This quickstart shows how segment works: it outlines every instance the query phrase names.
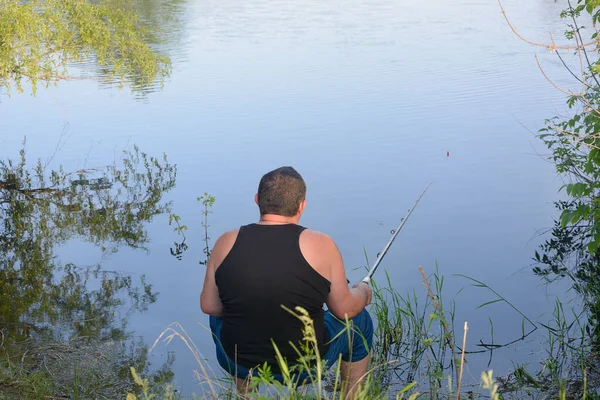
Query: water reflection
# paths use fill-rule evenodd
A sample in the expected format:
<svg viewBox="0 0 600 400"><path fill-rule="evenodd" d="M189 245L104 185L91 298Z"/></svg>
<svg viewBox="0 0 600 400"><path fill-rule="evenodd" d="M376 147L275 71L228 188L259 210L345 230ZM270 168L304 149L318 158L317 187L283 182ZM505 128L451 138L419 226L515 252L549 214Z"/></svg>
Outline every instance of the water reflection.
<svg viewBox="0 0 600 400"><path fill-rule="evenodd" d="M171 58L175 56L178 60L182 59L182 48L181 43L186 25L183 10L188 0L169 0L165 1L151 0L135 0L134 4L142 25L145 29L145 38L150 47L160 54ZM118 86L118 82L108 68L96 64L92 57L84 62L79 63L78 67L88 71L100 80L100 86L104 88L112 88ZM144 82L141 77L133 75L126 78L131 87L135 89L133 95L138 99L145 99L147 95L161 89L163 83L159 80L150 83Z"/></svg>
<svg viewBox="0 0 600 400"><path fill-rule="evenodd" d="M54 386L62 382L68 386L70 378L61 373L73 370L72 362L85 360L91 354L96 354L95 360L102 360L97 373L113 376L119 387L107 385L106 390L124 389L122 381L132 363L144 372L149 366L144 343L136 343L128 354L123 347L132 334L121 314L144 310L156 301L157 295L143 277L138 282L128 275L103 269L101 263L81 266L58 259L55 249L70 241L88 242L100 248L103 259L123 246L141 250L149 240L145 225L156 216L169 210L170 206L162 197L175 186L176 168L164 157L160 159L149 156L136 147L131 151L124 152L119 162L104 168L84 170L68 173L61 169L50 170L40 162L29 168L24 149L17 160L0 159L0 334L0 352L9 360L18 355L31 369L44 363L47 371L54 371ZM164 367L159 373L168 377L168 368Z"/></svg>

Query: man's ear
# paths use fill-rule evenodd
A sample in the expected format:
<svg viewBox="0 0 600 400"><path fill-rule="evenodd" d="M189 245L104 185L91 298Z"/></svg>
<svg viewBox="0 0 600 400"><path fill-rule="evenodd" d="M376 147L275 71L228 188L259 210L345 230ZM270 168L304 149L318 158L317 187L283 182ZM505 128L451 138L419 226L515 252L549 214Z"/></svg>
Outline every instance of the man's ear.
<svg viewBox="0 0 600 400"><path fill-rule="evenodd" d="M257 195L256 193L254 199L256 204L259 205L258 193Z"/></svg>
<svg viewBox="0 0 600 400"><path fill-rule="evenodd" d="M299 215L301 215L304 211L306 207L306 200L303 200L300 204L298 212Z"/></svg>

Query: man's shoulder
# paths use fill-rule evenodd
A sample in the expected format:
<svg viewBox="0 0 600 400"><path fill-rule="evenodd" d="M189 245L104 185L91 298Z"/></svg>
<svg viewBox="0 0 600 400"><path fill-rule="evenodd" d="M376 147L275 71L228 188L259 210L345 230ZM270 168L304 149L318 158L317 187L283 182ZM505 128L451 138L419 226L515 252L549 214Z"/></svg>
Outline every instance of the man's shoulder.
<svg viewBox="0 0 600 400"><path fill-rule="evenodd" d="M232 247L236 240L240 229L239 227L235 229L233 229L224 233L219 237L215 243L215 247L217 246L228 247Z"/></svg>
<svg viewBox="0 0 600 400"><path fill-rule="evenodd" d="M240 227L226 232L221 235L216 241L211 251L211 262L214 263L216 269L223 261L233 247L237 238Z"/></svg>
<svg viewBox="0 0 600 400"><path fill-rule="evenodd" d="M239 227L228 231L227 231L221 235L219 239L225 239L225 240L237 237L240 229Z"/></svg>
<svg viewBox="0 0 600 400"><path fill-rule="evenodd" d="M300 236L300 249L304 257L311 267L328 280L331 281L331 269L333 265L337 265L337 261L341 255L334 241L329 235L313 230L305 229Z"/></svg>
<svg viewBox="0 0 600 400"><path fill-rule="evenodd" d="M328 248L333 247L331 246L336 246L334 240L328 235L324 233L310 229L306 229L302 231L301 240L311 247Z"/></svg>
<svg viewBox="0 0 600 400"><path fill-rule="evenodd" d="M315 239L328 240L333 240L330 236L322 232L307 228L302 231L302 234Z"/></svg>

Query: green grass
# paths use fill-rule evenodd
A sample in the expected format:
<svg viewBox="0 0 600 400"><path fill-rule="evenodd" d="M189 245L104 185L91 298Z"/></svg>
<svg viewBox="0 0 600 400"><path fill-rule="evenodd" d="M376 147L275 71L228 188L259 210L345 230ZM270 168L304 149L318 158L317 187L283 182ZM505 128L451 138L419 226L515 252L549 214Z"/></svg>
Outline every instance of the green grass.
<svg viewBox="0 0 600 400"><path fill-rule="evenodd" d="M522 338L526 338L532 329L539 327L546 333L546 340L539 345L546 353L539 364L516 365L508 376L492 377L492 370L482 371L480 382L462 382L461 367L462 351L470 339L455 327L455 303L444 298L444 278L436 272L428 276L422 271L424 290L420 293L416 290L403 295L394 289L388 274L381 274L382 282L373 282L374 298L369 310L376 324L371 366L359 393L359 399L476 399L480 398L507 399L582 399L597 400L600 383L600 360L590 343L586 315L576 311L576 307L557 300L549 321L534 321L528 318L503 296L483 283L469 278L475 286L494 293L496 299L480 306L502 302L523 316ZM180 398L171 384L168 368L161 375L145 376L145 362L120 362L111 380L90 365L64 379L57 379L52 369L40 368L37 352L28 350L0 359L0 399L53 399L123 398L129 393L128 399L174 400ZM318 399L342 400L339 362L330 370L324 369L317 349L312 322L302 310L290 310L303 322L307 347L296 349L303 362L294 366L279 362L285 378L283 383L276 382L268 367L259 368L259 374L249 383L253 391L246 397L256 399L278 398L291 400ZM222 371L213 370L182 326L176 323L168 327L157 339L152 348L162 341L168 343L175 339L183 341L196 359L197 367L194 373L198 382L195 399L235 399L236 395L234 382ZM293 380L293 372L308 372L309 378L305 385L297 386ZM504 345L485 345L483 351L496 351Z"/></svg>
<svg viewBox="0 0 600 400"><path fill-rule="evenodd" d="M87 338L78 338L62 343L34 343L33 339L18 343L2 342L0 348L0 399L38 400L65 399L75 400L92 399L111 399L124 398L127 392L142 393L130 373L130 367L134 366L140 371L148 372L147 347L133 344L129 348L117 342L98 340ZM168 365L173 361L171 356L167 362L150 376L152 384L152 392L161 392L173 377Z"/></svg>
<svg viewBox="0 0 600 400"><path fill-rule="evenodd" d="M429 276L421 269L425 295L414 291L403 296L394 289L389 275L385 274L383 283L374 282L374 298L370 311L376 324L375 336L371 366L359 394L359 399L422 399L533 398L537 399L564 398L579 398L594 399L597 384L588 379L585 386L577 387L578 378L589 372L591 363L576 363L590 350L586 347L581 316L569 323L559 302L551 324L536 323L528 318L503 296L482 282L469 278L474 285L494 293L496 299L480 306L503 302L522 316L524 320L521 339L526 338L539 325L548 331L548 341L544 344L549 353L538 371L532 366L516 366L510 377L494 379L491 370L483 371L479 382L462 383L461 365L464 343L469 340L463 332L455 333L455 303L446 301L443 296L444 278L436 272ZM329 372L319 367L310 367L308 361L292 367L280 361L280 367L286 378L283 383L276 382L268 368L258 368L259 376L252 379L250 386L255 390L246 397L260 399L274 398L285 399L322 399L341 400L339 362ZM176 338L182 339L194 355L199 365L196 376L199 381L197 399L235 398L234 384L223 372L213 371L180 324L173 324L159 338L169 342ZM313 345L297 351L305 360L320 360L310 319L300 310L291 310L304 324L306 342ZM308 383L298 388L291 378L291 371L309 373ZM579 322L580 341L575 343L572 336ZM505 345L495 345L482 351L496 350ZM143 390L141 395L129 398L148 399ZM525 329L529 323L532 329ZM171 397L159 397L166 400Z"/></svg>
<svg viewBox="0 0 600 400"><path fill-rule="evenodd" d="M472 285L494 293L495 299L476 307L480 308L495 303L504 303L523 317L521 340L526 339L537 327L542 327L548 334L546 342L539 344L548 352L539 365L515 365L513 372L506 377L493 377L492 370L482 371L480 381L463 384L461 370L464 344L468 339L461 326L458 333L455 328L455 302L443 299L444 279L437 271L429 276L421 269L425 295L416 291L403 295L394 289L389 275L385 274L382 282L374 282L374 298L370 311L376 324L372 361L365 381L360 390L359 399L477 399L481 398L504 399L600 399L597 393L600 383L600 359L594 358L585 329L586 321L582 314L566 312L563 304L558 300L550 322L532 321L508 300L483 282L466 277ZM272 374L267 368L259 369L259 376L252 379L251 387L256 390L246 397L260 399L275 398L292 400L307 399L322 399L341 400L339 363L330 371L310 367L306 364L293 367L280 362L280 366L286 376L288 370L294 369L298 372L308 372L310 377L306 385L298 387L288 378L281 384L272 379ZM182 339L194 353L200 367L196 374L200 383L196 399L235 398L234 386L226 374L212 370L181 326L176 324L163 334L167 341L177 338ZM312 344L312 321L297 309L294 314L304 322L305 335ZM315 345L298 353L308 359L320 359ZM493 351L512 345L513 341L505 344L484 345L480 352ZM132 398L149 399L142 394ZM168 396L160 400L171 400Z"/></svg>

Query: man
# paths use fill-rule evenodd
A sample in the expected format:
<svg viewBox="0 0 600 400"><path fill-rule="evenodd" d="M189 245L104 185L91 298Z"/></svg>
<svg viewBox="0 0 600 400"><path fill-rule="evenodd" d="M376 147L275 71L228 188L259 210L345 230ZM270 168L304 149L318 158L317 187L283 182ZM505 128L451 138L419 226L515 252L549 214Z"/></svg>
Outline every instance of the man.
<svg viewBox="0 0 600 400"><path fill-rule="evenodd" d="M256 367L267 363L275 373L280 373L273 342L289 364L295 364L299 356L290 343L298 347L302 340L302 322L281 306L294 310L297 305L304 308L313 320L320 354L330 367L341 357L342 390L352 397L367 372L373 333L372 320L365 308L371 302L372 292L368 284L362 282L348 288L342 257L334 241L327 235L306 229L298 224L306 205L306 184L300 175L293 167L281 167L265 174L261 179L255 199L260 211L259 223L244 226L224 234L216 241L208 263L201 298L201 310L210 316L210 324L217 349L217 358L220 365L234 377L239 391L246 393L249 374L256 374ZM350 318L351 332L346 331L345 318ZM323 308L326 302L328 309L326 313Z"/></svg>

